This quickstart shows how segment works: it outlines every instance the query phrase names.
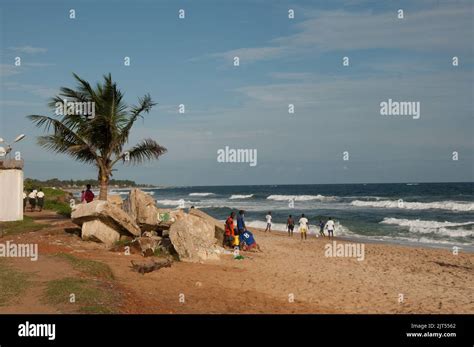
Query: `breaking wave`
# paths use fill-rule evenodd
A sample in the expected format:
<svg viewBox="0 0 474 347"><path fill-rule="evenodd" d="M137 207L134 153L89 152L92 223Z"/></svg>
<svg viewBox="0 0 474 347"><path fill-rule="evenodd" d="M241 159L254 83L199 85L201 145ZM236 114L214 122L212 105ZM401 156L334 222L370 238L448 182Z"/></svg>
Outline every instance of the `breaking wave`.
<svg viewBox="0 0 474 347"><path fill-rule="evenodd" d="M359 207L393 208L391 209L399 208L401 209L416 210L439 209L455 211L474 211L474 203L464 202L447 201L435 202L408 202L404 201L401 205L398 200L367 201L356 200L351 202L351 205Z"/></svg>

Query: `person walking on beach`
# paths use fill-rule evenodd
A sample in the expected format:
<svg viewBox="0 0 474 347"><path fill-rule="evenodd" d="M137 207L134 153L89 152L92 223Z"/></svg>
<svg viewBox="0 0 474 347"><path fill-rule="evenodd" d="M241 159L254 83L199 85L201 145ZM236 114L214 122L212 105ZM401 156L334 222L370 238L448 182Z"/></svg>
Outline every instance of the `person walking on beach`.
<svg viewBox="0 0 474 347"><path fill-rule="evenodd" d="M227 219L225 223L225 232L224 237L223 246L227 246L232 247L234 240L235 233L234 232L234 224L235 212L231 212L230 216Z"/></svg>
<svg viewBox="0 0 474 347"><path fill-rule="evenodd" d="M292 219L292 215L289 215L288 219L287 220L287 228L289 236L292 237L293 235L294 227L295 223L293 217Z"/></svg>
<svg viewBox="0 0 474 347"><path fill-rule="evenodd" d="M37 194L37 202L39 210L39 212L41 212L44 206L44 197L45 195L41 188L40 190L39 188L39 192Z"/></svg>
<svg viewBox="0 0 474 347"><path fill-rule="evenodd" d="M301 240L306 240L307 238L307 233L309 228L308 225L309 221L308 220L305 216L306 215L302 214L300 219L299 220L299 229L301 236Z"/></svg>
<svg viewBox="0 0 474 347"><path fill-rule="evenodd" d="M91 190L91 186L92 185L88 184L86 186L86 191L84 193L84 199L86 203L89 203L93 201L95 196L93 192Z"/></svg>
<svg viewBox="0 0 474 347"><path fill-rule="evenodd" d="M328 231L328 235L329 239L333 238L334 236L333 231L334 233L335 226L334 222L331 217L330 217L326 224L326 228Z"/></svg>
<svg viewBox="0 0 474 347"><path fill-rule="evenodd" d="M324 231L325 223L321 220L319 220L320 234L323 237L325 237Z"/></svg>
<svg viewBox="0 0 474 347"><path fill-rule="evenodd" d="M240 235L246 231L246 227L244 219L244 215L245 211L240 209L237 218L237 230L236 234L237 236Z"/></svg>
<svg viewBox="0 0 474 347"><path fill-rule="evenodd" d="M271 212L268 212L267 216L266 214L266 223L267 223L266 227L265 232L267 231L271 232L272 220Z"/></svg>
<svg viewBox="0 0 474 347"><path fill-rule="evenodd" d="M28 201L30 205L31 212L34 212L36 208L36 195L37 191L36 190L32 190L28 195Z"/></svg>

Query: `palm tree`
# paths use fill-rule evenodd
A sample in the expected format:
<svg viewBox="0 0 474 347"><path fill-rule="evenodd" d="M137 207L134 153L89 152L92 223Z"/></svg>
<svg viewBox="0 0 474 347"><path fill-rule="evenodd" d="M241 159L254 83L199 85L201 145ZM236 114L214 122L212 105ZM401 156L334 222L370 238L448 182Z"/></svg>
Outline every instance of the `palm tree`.
<svg viewBox="0 0 474 347"><path fill-rule="evenodd" d="M108 185L114 165L119 161L139 164L146 160L157 159L168 150L149 137L127 150L123 148L127 144L130 132L136 120L143 117L143 113L148 113L155 104L149 94L140 99L137 106L129 106L123 102L123 94L112 80L111 74L105 75L103 83L98 83L95 88L77 75L73 74L78 83L77 89L62 87L59 95L55 96L49 104L51 108L57 109L58 103L71 102L79 103L92 102L95 107L95 117L85 117L84 113L71 111L53 117L38 115L27 116L36 126L43 129L48 135L38 137L38 145L57 153L64 153L81 162L95 165L98 170L98 179L100 186L99 200L107 200Z"/></svg>

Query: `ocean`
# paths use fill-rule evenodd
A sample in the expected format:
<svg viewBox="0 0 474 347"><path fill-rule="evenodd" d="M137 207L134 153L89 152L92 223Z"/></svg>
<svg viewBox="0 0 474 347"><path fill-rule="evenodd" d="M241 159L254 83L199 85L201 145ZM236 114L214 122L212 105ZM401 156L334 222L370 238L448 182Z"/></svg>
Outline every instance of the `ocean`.
<svg viewBox="0 0 474 347"><path fill-rule="evenodd" d="M348 184L326 185L272 185L175 187L143 189L155 198L159 207L174 208L179 206L199 208L218 219L224 221L231 211L245 210L245 218L248 226L266 228L265 215L271 210L273 218L273 229L282 232L286 230L286 220L291 213L297 221L303 212L310 221L310 234L319 230L316 226L321 218L324 222L331 216L336 223L335 236L360 240L360 242L384 242L446 248L458 247L462 250L474 251L474 206L473 183L405 183L403 184ZM125 190L112 190L111 193L128 194Z"/></svg>

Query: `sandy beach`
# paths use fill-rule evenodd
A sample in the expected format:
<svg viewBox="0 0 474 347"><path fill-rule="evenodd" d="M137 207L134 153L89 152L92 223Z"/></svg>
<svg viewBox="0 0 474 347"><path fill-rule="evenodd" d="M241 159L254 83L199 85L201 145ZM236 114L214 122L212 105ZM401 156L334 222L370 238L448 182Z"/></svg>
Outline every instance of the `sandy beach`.
<svg viewBox="0 0 474 347"><path fill-rule="evenodd" d="M230 255L221 255L221 260L198 263L174 262L171 267L143 275L131 270L129 261L144 259L139 255L108 251L102 244L82 241L77 234L77 227L68 220L48 211L31 214L37 222L50 224L48 228L0 238L2 244L8 240L17 243L38 243L39 261L22 258L5 258L0 260L6 267L25 274L35 284L28 287L20 297L16 297L0 306L0 313L77 313L77 306L46 303L42 298L49 282L71 276L81 278L85 275L56 254L69 254L76 258L98 261L109 266L114 277L100 282L116 293L115 313L214 313L218 314L237 313L469 313L474 313L474 254L461 252L457 255L447 250L369 243L364 245L364 259L360 261L353 257L325 257L326 239L311 237L306 241L301 241L297 232L292 239L283 233L267 233L254 229L255 236L262 249L262 253L242 252L244 260L236 260ZM334 238L338 244L345 242Z"/></svg>

